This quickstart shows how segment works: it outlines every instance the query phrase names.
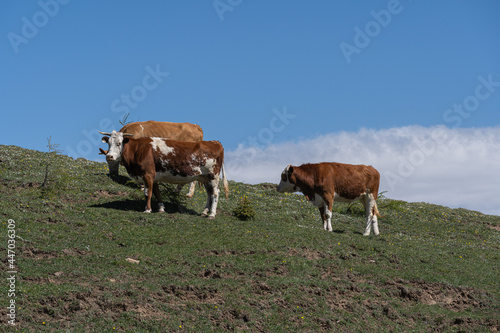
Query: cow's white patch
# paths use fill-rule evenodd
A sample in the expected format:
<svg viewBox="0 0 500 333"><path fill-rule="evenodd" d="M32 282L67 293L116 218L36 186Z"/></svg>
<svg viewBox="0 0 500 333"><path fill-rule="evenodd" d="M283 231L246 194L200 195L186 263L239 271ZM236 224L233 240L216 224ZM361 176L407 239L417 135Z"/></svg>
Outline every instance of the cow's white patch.
<svg viewBox="0 0 500 333"><path fill-rule="evenodd" d="M154 150L159 150L162 154L166 156L170 154L174 154L174 148L172 147L167 146L164 140L160 138L155 137L151 137L152 141L151 144Z"/></svg>
<svg viewBox="0 0 500 333"><path fill-rule="evenodd" d="M207 159L206 160L204 166L210 173L214 173L214 169L217 164L217 160L213 158L209 158Z"/></svg>

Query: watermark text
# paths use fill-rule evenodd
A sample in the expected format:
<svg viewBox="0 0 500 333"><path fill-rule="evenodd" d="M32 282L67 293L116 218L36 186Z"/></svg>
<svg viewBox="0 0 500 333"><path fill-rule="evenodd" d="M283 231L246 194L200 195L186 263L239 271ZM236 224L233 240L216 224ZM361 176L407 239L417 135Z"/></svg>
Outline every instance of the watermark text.
<svg viewBox="0 0 500 333"><path fill-rule="evenodd" d="M8 298L7 315L7 320L9 325L16 326L16 291L17 271L15 263L16 261L16 223L13 219L9 219L7 226L7 271L7 279L6 277L7 285L7 294Z"/></svg>

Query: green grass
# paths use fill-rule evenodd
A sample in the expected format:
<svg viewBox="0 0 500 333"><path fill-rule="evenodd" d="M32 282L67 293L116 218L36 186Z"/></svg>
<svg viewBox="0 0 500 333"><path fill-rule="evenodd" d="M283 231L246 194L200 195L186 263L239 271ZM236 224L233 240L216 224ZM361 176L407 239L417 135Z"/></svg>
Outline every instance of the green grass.
<svg viewBox="0 0 500 333"><path fill-rule="evenodd" d="M122 331L155 332L210 332L214 331L299 332L343 331L426 332L435 330L447 332L487 332L500 329L500 264L500 218L462 209L455 209L424 203L412 203L384 198L377 200L381 211L380 236L363 237L364 219L361 205L335 204L332 222L334 233L324 231L316 208L299 195L279 194L272 184L248 185L231 181L229 200L221 195L216 220L200 218L206 199L205 191L198 188L193 199L178 198L168 192L166 198L167 213L143 214L145 202L139 188L120 170L121 177L110 179L106 164L54 155L51 191L42 190L47 154L12 146L0 146L0 204L4 285L3 296L7 290L7 221L12 218L16 223L16 329L20 332L115 332ZM232 213L245 195L256 211L255 218L243 222ZM0 299L1 330L7 330L7 308L9 297Z"/></svg>

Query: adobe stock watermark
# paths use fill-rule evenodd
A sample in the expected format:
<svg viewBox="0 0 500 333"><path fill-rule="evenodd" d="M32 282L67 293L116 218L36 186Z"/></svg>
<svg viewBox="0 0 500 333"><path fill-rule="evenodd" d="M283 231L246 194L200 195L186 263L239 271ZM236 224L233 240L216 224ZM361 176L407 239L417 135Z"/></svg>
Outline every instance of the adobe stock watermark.
<svg viewBox="0 0 500 333"><path fill-rule="evenodd" d="M153 69L150 65L145 67L146 72L139 84L133 87L128 91L122 94L111 102L110 107L111 112L118 114L118 119L122 119L132 109L136 109L147 97L149 93L158 88L161 83L171 74L162 71L158 63ZM101 144L101 136L98 132L110 132L116 129L113 122L109 117L104 117L99 122L98 128L94 128L90 130L84 129L81 132L85 138L79 142L75 148L67 145L66 150L70 155L75 156L85 157L91 154L93 150Z"/></svg>
<svg viewBox="0 0 500 333"><path fill-rule="evenodd" d="M23 23L19 34L12 32L7 33L7 37L13 49L16 54L20 51L19 46L22 44L26 44L35 37L36 37L40 29L44 27L49 23L50 19L54 18L59 12L62 5L68 4L70 0L41 0L37 3L40 8L40 10L36 12L29 18L24 15L21 19L22 23Z"/></svg>
<svg viewBox="0 0 500 333"><path fill-rule="evenodd" d="M221 22L224 21L224 16L226 12L233 12L236 7L240 5L244 1L242 0L214 0L212 4Z"/></svg>
<svg viewBox="0 0 500 333"><path fill-rule="evenodd" d="M7 321L9 325L14 326L16 325L16 289L17 277L16 256L16 223L14 219L9 219L7 226L7 242L6 246L7 252L7 267L6 271L7 275L6 282L7 280L7 295L8 299L7 312Z"/></svg>
<svg viewBox="0 0 500 333"><path fill-rule="evenodd" d="M407 157L400 157L400 161L398 165L397 174L390 172L385 172L385 178L391 190L394 190L396 185L414 174L417 168L424 164L426 160L436 153L439 146L448 143L448 136L443 128L435 128L427 140L417 142L417 147L411 151ZM461 125L463 120L468 118L479 109L481 103L491 97L500 85L500 81L493 81L493 74L490 74L486 77L481 75L476 78L480 82L476 86L473 93L465 97L461 103L454 103L452 107L445 110L443 114L443 120L453 128Z"/></svg>
<svg viewBox="0 0 500 333"><path fill-rule="evenodd" d="M368 21L363 28L356 26L353 28L355 33L352 44L342 41L339 46L347 63L351 64L353 54L360 54L362 50L369 46L373 39L380 35L382 28L388 27L392 21L393 16L401 13L404 9L399 0L389 0L387 4L386 9L382 9L377 11L371 9L370 14L373 18L373 20Z"/></svg>
<svg viewBox="0 0 500 333"><path fill-rule="evenodd" d="M264 127L255 135L248 136L246 141L240 143L238 147L244 147L248 145L251 147L238 151L235 157L231 159L228 168L231 168L236 174L241 167L253 161L259 152L259 151L264 149L271 144L274 139L276 134L283 132L287 126L291 123L291 120L295 119L297 115L289 113L285 105L280 112L276 107L272 111L273 116L272 116L269 121L268 127Z"/></svg>

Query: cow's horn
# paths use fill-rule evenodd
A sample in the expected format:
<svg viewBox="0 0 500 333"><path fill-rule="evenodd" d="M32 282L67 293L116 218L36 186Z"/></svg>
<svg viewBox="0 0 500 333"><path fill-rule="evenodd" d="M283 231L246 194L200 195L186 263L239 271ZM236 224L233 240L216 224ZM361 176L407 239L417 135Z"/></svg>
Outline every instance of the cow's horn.
<svg viewBox="0 0 500 333"><path fill-rule="evenodd" d="M111 133L103 132L99 131L99 133L103 134L101 135L111 136Z"/></svg>
<svg viewBox="0 0 500 333"><path fill-rule="evenodd" d="M123 136L134 136L134 134L128 133L123 133Z"/></svg>

